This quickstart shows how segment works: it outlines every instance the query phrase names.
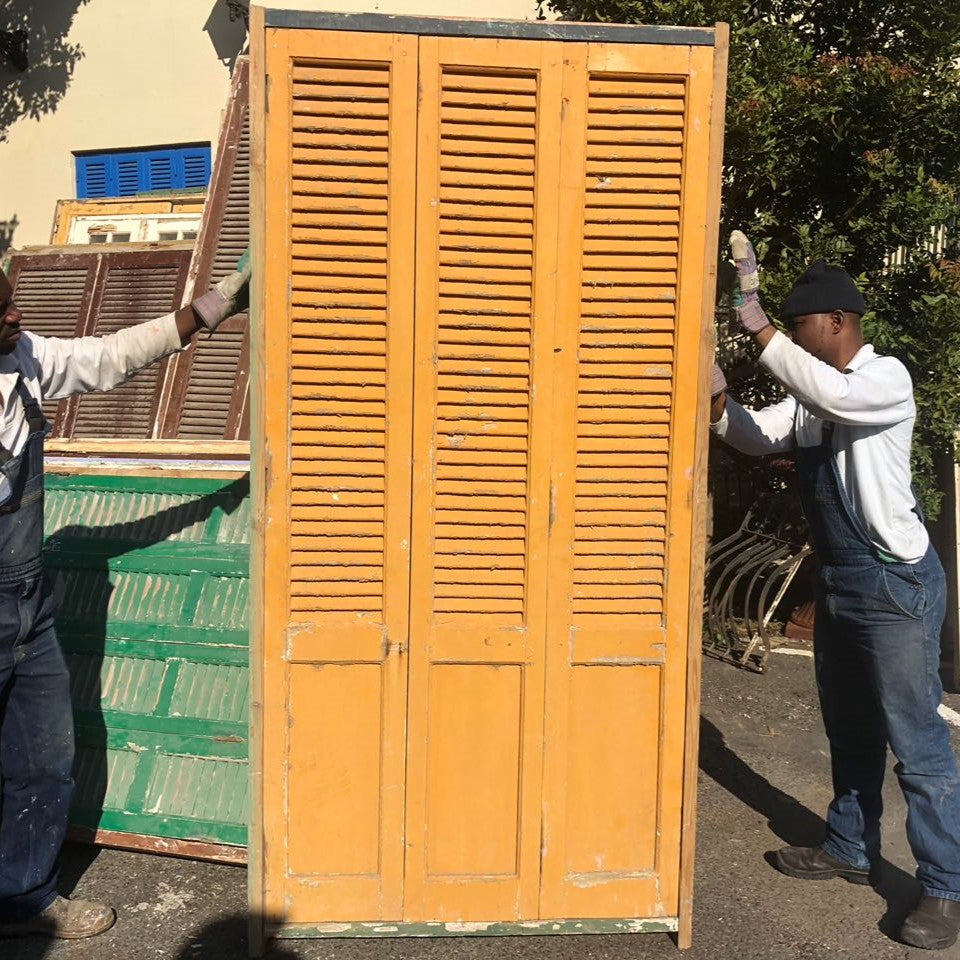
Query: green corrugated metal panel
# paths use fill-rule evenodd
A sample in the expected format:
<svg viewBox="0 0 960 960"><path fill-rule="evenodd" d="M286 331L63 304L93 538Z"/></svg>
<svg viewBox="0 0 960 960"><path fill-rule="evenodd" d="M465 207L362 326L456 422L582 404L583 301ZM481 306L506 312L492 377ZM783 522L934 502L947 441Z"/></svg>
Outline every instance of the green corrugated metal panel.
<svg viewBox="0 0 960 960"><path fill-rule="evenodd" d="M58 629L70 669L77 734L77 789L72 818L76 825L160 837L235 844L246 843L247 776L249 503L247 480L229 484L218 480L47 475L46 560L58 602Z"/></svg>

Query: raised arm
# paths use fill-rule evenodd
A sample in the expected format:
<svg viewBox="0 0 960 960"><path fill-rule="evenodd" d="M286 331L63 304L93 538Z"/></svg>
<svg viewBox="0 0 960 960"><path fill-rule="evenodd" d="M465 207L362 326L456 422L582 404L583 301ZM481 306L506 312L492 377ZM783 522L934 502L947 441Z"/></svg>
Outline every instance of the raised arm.
<svg viewBox="0 0 960 960"><path fill-rule="evenodd" d="M35 365L44 398L57 399L80 393L109 390L124 382L138 371L187 345L195 333L203 327L212 332L228 317L245 309L250 273L249 259L245 255L235 271L209 291L177 311L144 323L135 324L108 335L98 337L64 338L43 337L25 332L26 346Z"/></svg>

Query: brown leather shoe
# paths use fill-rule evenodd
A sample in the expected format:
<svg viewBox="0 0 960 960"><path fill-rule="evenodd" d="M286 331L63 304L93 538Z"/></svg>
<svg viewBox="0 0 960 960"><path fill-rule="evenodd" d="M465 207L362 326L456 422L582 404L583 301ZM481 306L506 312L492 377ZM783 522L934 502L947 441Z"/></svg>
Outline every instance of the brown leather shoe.
<svg viewBox="0 0 960 960"><path fill-rule="evenodd" d="M0 937L20 937L37 934L59 939L83 939L98 935L110 929L116 921L116 914L113 908L99 902L82 900L71 900L58 896L56 900L42 912L29 920L16 923L0 923Z"/></svg>
<svg viewBox="0 0 960 960"><path fill-rule="evenodd" d="M835 878L841 878L855 884L870 884L870 871L858 868L833 858L826 854L820 846L816 847L785 847L775 853L775 863L778 870L788 876L799 879L812 880L827 880Z"/></svg>
<svg viewBox="0 0 960 960"><path fill-rule="evenodd" d="M956 941L960 927L960 902L924 895L920 900L917 906L906 918L900 930L900 938L905 944L924 949L943 949L949 947Z"/></svg>

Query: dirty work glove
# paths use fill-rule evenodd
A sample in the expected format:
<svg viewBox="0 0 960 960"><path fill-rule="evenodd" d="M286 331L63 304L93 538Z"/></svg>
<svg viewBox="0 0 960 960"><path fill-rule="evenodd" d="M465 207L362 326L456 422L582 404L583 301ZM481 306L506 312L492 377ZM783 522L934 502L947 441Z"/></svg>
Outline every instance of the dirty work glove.
<svg viewBox="0 0 960 960"><path fill-rule="evenodd" d="M759 286L758 271L755 254L751 243L741 231L733 231L730 238L731 253L737 269L739 288L735 293L734 300L740 325L749 333L756 334L772 324L760 305L758 292Z"/></svg>
<svg viewBox="0 0 960 960"><path fill-rule="evenodd" d="M715 362L712 367L711 378L711 384L710 397L714 398L727 389L727 383L723 371Z"/></svg>
<svg viewBox="0 0 960 960"><path fill-rule="evenodd" d="M249 286L251 274L249 248L238 262L236 270L221 280L209 291L192 301L191 306L197 316L211 333L226 319L247 309L249 302Z"/></svg>

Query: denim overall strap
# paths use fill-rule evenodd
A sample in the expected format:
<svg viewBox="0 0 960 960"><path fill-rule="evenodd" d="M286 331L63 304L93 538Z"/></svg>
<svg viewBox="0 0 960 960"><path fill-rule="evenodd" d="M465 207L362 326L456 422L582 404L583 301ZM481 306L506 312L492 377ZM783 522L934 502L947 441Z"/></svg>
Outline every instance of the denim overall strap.
<svg viewBox="0 0 960 960"><path fill-rule="evenodd" d="M800 492L812 544L821 563L831 565L855 564L880 559L860 519L853 508L839 473L833 446L834 423L825 421L822 426L821 444L813 447L797 447L796 461Z"/></svg>
<svg viewBox="0 0 960 960"><path fill-rule="evenodd" d="M43 443L47 428L39 403L29 393L21 375L17 380L16 391L23 405L29 431L27 440L22 450L15 456L0 446L0 470L10 484L11 494L7 502L0 506L0 582L11 582L30 575L39 570L42 564L44 479L43 472Z"/></svg>

